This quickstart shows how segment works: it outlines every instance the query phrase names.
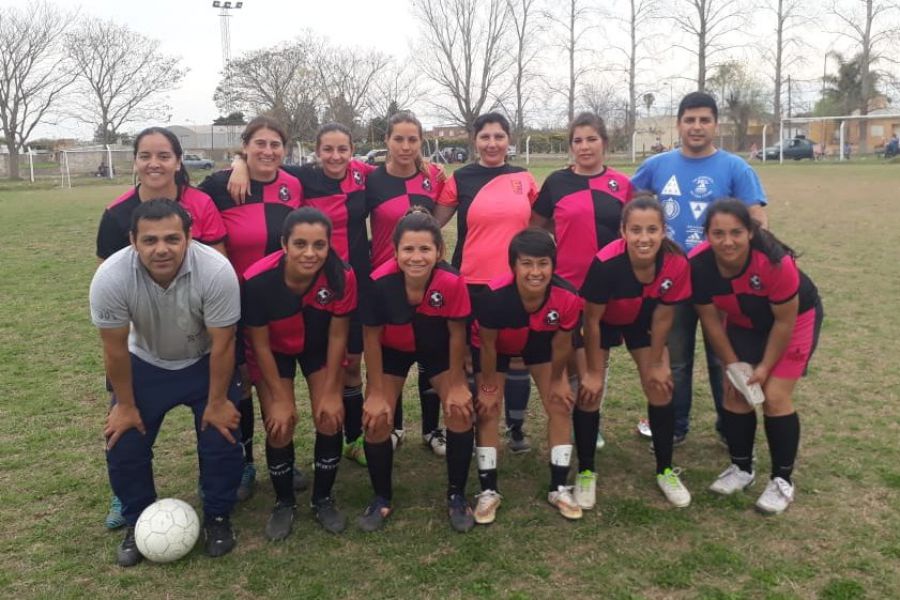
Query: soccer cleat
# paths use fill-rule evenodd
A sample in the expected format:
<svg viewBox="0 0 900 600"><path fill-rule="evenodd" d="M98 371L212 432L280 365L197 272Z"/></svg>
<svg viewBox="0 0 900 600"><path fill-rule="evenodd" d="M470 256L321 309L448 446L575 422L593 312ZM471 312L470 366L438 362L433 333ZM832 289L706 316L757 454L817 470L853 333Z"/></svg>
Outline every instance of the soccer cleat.
<svg viewBox="0 0 900 600"><path fill-rule="evenodd" d="M502 496L495 490L488 490L483 491L475 496L476 500L476 505L474 511L474 519L476 523L485 525L493 523L496 518L496 513L502 501Z"/></svg>
<svg viewBox="0 0 900 600"><path fill-rule="evenodd" d="M597 473L588 470L584 470L576 475L574 489L574 497L576 504L584 510L590 510L594 508L596 504L596 491Z"/></svg>
<svg viewBox="0 0 900 600"><path fill-rule="evenodd" d="M471 530L474 526L475 522L472 510L464 496L460 494L453 494L448 500L448 514L451 528L460 533L465 533Z"/></svg>
<svg viewBox="0 0 900 600"><path fill-rule="evenodd" d="M236 543L236 539L228 516L220 516L222 517L207 518L204 523L205 545L206 553L211 557L221 557L230 552L234 547Z"/></svg>
<svg viewBox="0 0 900 600"><path fill-rule="evenodd" d="M345 442L343 449L343 456L349 459L364 467L367 466L367 461L364 448L364 436L361 435L351 442Z"/></svg>
<svg viewBox="0 0 900 600"><path fill-rule="evenodd" d="M393 449L396 450L403 442L405 438L405 429L392 429L390 436Z"/></svg>
<svg viewBox="0 0 900 600"><path fill-rule="evenodd" d="M237 492L237 500L240 502L245 501L253 495L255 489L256 479L256 471L254 463L245 463L243 470L241 480Z"/></svg>
<svg viewBox="0 0 900 600"><path fill-rule="evenodd" d="M288 537L292 530L292 526L295 514L295 505L292 503L279 501L275 505L272 511L265 527L265 537L271 541L279 541Z"/></svg>
<svg viewBox="0 0 900 600"><path fill-rule="evenodd" d="M126 522L122 514L122 504L120 499L114 495L111 499L109 509L104 521L105 528L112 530L120 528L124 526Z"/></svg>
<svg viewBox="0 0 900 600"><path fill-rule="evenodd" d="M392 509L389 501L377 495L368 506L358 520L359 527L365 532L374 532L379 530L383 527L385 522L392 513Z"/></svg>
<svg viewBox="0 0 900 600"><path fill-rule="evenodd" d="M423 443L428 447L429 447L434 454L441 457L446 456L446 441L445 434L443 429L436 429L433 431L423 436Z"/></svg>
<svg viewBox="0 0 900 600"><path fill-rule="evenodd" d="M730 464L717 478L709 487L709 490L715 493L728 496L745 489L752 485L755 479L755 474L744 471L734 464Z"/></svg>
<svg viewBox="0 0 900 600"><path fill-rule="evenodd" d="M346 527L346 518L343 513L337 509L334 498L329 496L312 502L311 506L317 521L326 531L336 534L343 532Z"/></svg>
<svg viewBox="0 0 900 600"><path fill-rule="evenodd" d="M506 433L507 437L507 447L513 454L517 454L529 452L531 449L531 445L521 426L515 426L508 429Z"/></svg>
<svg viewBox="0 0 900 600"><path fill-rule="evenodd" d="M664 472L656 476L658 486L668 501L676 507L682 508L689 506L691 499L690 493L681 481L679 477L681 470L677 469L666 468Z"/></svg>
<svg viewBox="0 0 900 600"><path fill-rule="evenodd" d="M636 428L636 433L642 437L648 438L652 438L652 433L648 419L643 418L638 421Z"/></svg>
<svg viewBox="0 0 900 600"><path fill-rule="evenodd" d="M144 559L137 547L135 536L135 526L129 526L126 530L124 538L117 549L117 564L122 567L128 567L135 566Z"/></svg>
<svg viewBox="0 0 900 600"><path fill-rule="evenodd" d="M575 500L572 494L572 486L559 486L557 490L548 492L548 502L559 510L560 514L565 518L571 520L577 520L582 518L583 514L582 509Z"/></svg>
<svg viewBox="0 0 900 600"><path fill-rule="evenodd" d="M758 510L766 514L775 515L783 513L794 500L795 490L793 485L784 479L776 476L769 481L764 491L757 501L756 506Z"/></svg>
<svg viewBox="0 0 900 600"><path fill-rule="evenodd" d="M293 470L293 479L292 483L294 491L304 491L308 489L309 485L309 479L299 468L295 466Z"/></svg>
<svg viewBox="0 0 900 600"><path fill-rule="evenodd" d="M605 447L606 443L606 442L601 432L598 431L595 446L596 450L601 450Z"/></svg>

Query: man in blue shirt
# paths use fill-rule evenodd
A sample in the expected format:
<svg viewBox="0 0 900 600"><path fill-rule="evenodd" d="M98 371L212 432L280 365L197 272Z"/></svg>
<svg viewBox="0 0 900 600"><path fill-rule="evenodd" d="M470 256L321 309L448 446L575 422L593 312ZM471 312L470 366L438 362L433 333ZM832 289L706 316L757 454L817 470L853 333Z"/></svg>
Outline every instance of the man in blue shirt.
<svg viewBox="0 0 900 600"><path fill-rule="evenodd" d="M663 207L667 223L667 234L687 252L704 240L703 226L707 207L715 200L726 197L738 198L748 205L752 216L764 227L768 224L764 207L768 201L755 171L740 157L716 148L714 142L718 121L718 110L714 98L702 92L692 92L680 101L677 117L677 126L681 144L680 148L650 157L641 165L631 181L636 191L648 191L655 195ZM692 382L697 316L692 305L684 304L678 307L668 343L674 387L672 404L675 412L675 444L682 443L689 430L689 421L692 398ZM706 343L708 372L717 413L717 429L721 435L723 369Z"/></svg>

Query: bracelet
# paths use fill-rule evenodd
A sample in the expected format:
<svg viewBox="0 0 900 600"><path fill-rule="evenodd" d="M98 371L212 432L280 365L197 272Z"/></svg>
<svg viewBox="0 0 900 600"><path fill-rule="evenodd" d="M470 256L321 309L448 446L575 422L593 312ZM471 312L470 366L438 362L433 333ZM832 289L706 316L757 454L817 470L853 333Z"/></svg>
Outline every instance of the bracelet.
<svg viewBox="0 0 900 600"><path fill-rule="evenodd" d="M490 394L495 393L498 391L498 386L494 385L495 386L490 386L483 384L480 387L480 391L486 393Z"/></svg>

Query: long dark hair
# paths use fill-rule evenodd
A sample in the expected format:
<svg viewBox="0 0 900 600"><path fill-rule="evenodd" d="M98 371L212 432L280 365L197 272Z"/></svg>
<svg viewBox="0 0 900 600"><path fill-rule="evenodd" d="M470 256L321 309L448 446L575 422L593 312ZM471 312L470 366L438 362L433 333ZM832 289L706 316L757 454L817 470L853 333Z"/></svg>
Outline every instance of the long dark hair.
<svg viewBox="0 0 900 600"><path fill-rule="evenodd" d="M169 142L176 157L181 163L179 171L175 173L175 182L178 187L178 194L180 199L182 188L190 185L190 180L189 173L182 161L183 153L183 148L177 136L167 128L155 126L146 128L135 137L133 145L133 159L137 158L139 144L143 138L149 135L158 134L164 136Z"/></svg>
<svg viewBox="0 0 900 600"><path fill-rule="evenodd" d="M633 212L639 210L649 210L657 213L661 223L664 228L666 224L665 214L661 205L652 195L646 194L638 194L631 201L625 204L622 213L621 221L622 229L625 229L628 219ZM664 252L677 255L684 255L684 250L667 236L662 239L661 250Z"/></svg>
<svg viewBox="0 0 900 600"><path fill-rule="evenodd" d="M312 207L306 206L294 210L287 215L283 223L281 238L282 244L286 246L295 226L302 224L320 224L325 227L329 246L328 253L322 268L329 286L335 293L338 298L342 298L345 291L345 267L344 262L336 252L331 244L332 236L332 222L321 210Z"/></svg>
<svg viewBox="0 0 900 600"><path fill-rule="evenodd" d="M409 231L417 232L426 231L431 233L434 242L439 252L443 255L444 245L440 225L433 215L425 207L419 206L412 206L398 222L395 228L392 236L392 240L395 250L399 247L399 244L403 234Z"/></svg>
<svg viewBox="0 0 900 600"><path fill-rule="evenodd" d="M517 259L522 255L532 256L537 258L550 257L555 272L557 255L557 247L552 237L545 229L537 227L529 227L515 234L510 242L508 250L508 261L510 268L514 269Z"/></svg>
<svg viewBox="0 0 900 600"><path fill-rule="evenodd" d="M719 214L727 214L735 217L751 234L750 247L759 251L766 255L771 264L779 264L786 254L795 258L799 255L789 246L781 241L769 231L762 228L758 222L752 218L746 204L739 200L732 198L722 198L712 203L707 210L704 228L704 232L709 238L709 231L713 217Z"/></svg>

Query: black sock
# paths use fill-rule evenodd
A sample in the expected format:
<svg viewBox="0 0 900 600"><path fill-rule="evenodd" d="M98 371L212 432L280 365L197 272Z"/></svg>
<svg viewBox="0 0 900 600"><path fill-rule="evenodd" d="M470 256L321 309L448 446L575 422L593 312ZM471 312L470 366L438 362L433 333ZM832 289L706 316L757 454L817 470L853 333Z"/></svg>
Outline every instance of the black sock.
<svg viewBox="0 0 900 600"><path fill-rule="evenodd" d="M245 463L254 463L253 450L254 422L254 414L252 398L252 392L251 395L240 400L239 407L240 417L241 439Z"/></svg>
<svg viewBox="0 0 900 600"><path fill-rule="evenodd" d="M595 462L596 442L599 429L600 414L599 410L589 412L574 408L573 413L573 426L577 456L579 465L579 471L595 471Z"/></svg>
<svg viewBox="0 0 900 600"><path fill-rule="evenodd" d="M401 391L398 395L397 400L395 406L393 430L400 430L404 429L403 399L403 392Z"/></svg>
<svg viewBox="0 0 900 600"><path fill-rule="evenodd" d="M731 412L723 407L721 418L722 431L727 440L732 463L739 467L744 472L753 473L753 449L757 424L757 416L755 410L745 414Z"/></svg>
<svg viewBox="0 0 900 600"><path fill-rule="evenodd" d="M343 390L343 404L345 412L344 425L344 434L347 442L350 443L357 439L362 433L362 408L363 402L362 385L356 386L345 386Z"/></svg>
<svg viewBox="0 0 900 600"><path fill-rule="evenodd" d="M440 404L440 399L438 395L431 385L424 371L420 364L418 375L418 385L421 408L421 414L422 434L426 435L439 428Z"/></svg>
<svg viewBox="0 0 900 600"><path fill-rule="evenodd" d="M480 486L482 491L489 490L499 491L498 488L498 480L497 469L478 469L478 475Z"/></svg>
<svg viewBox="0 0 900 600"><path fill-rule="evenodd" d="M313 502L330 496L335 481L342 450L342 437L340 432L333 435L327 435L316 431L314 451L314 478L312 498Z"/></svg>
<svg viewBox="0 0 900 600"><path fill-rule="evenodd" d="M652 438L656 463L657 474L662 474L667 468L671 468L672 462L674 427L674 404L670 402L663 406L656 406L648 404L648 417L652 433Z"/></svg>
<svg viewBox="0 0 900 600"><path fill-rule="evenodd" d="M457 494L464 495L469 468L473 451L474 439L474 427L460 433L448 430L446 435L447 443L447 450L446 457L448 473L448 497Z"/></svg>
<svg viewBox="0 0 900 600"><path fill-rule="evenodd" d="M275 448L266 443L266 456L269 476L274 488L276 499L279 503L295 504L296 500L293 485L293 470L295 459L294 444L293 442L282 448Z"/></svg>
<svg viewBox="0 0 900 600"><path fill-rule="evenodd" d="M522 428L525 419L531 387L531 380L528 370L518 370L510 369L507 374L504 390L504 400L506 424L508 428Z"/></svg>
<svg viewBox="0 0 900 600"><path fill-rule="evenodd" d="M779 477L790 483L794 464L798 450L800 435L800 423L798 415L794 412L788 415L773 417L766 416L764 419L766 434L769 446L772 465L771 478Z"/></svg>
<svg viewBox="0 0 900 600"><path fill-rule="evenodd" d="M550 462L550 491L556 491L561 486L565 486L567 482L570 466L568 465L555 465Z"/></svg>
<svg viewBox="0 0 900 600"><path fill-rule="evenodd" d="M390 501L392 497L392 481L393 447L390 439L380 443L364 442L364 447L370 479L375 495Z"/></svg>

